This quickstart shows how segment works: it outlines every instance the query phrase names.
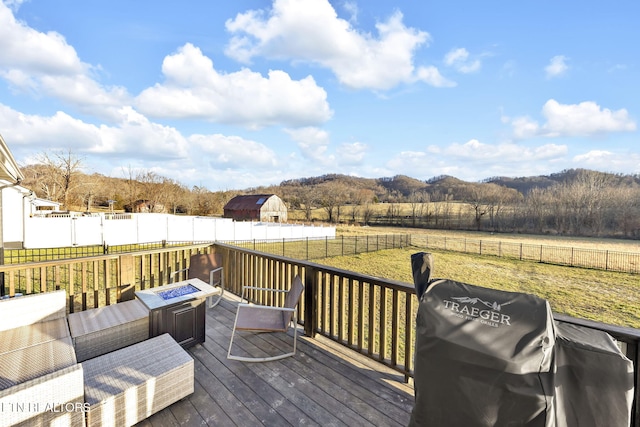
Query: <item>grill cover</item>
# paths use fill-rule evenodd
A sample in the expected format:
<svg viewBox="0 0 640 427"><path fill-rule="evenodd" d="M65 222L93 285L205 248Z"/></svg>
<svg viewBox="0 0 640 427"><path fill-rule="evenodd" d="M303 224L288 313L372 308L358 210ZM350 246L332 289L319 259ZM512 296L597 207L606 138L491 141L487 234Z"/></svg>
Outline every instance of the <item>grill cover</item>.
<svg viewBox="0 0 640 427"><path fill-rule="evenodd" d="M611 336L602 331L557 321L556 358L556 406L558 427L597 427L601 426L614 427L626 427L630 426L634 387L633 364L620 350Z"/></svg>
<svg viewBox="0 0 640 427"><path fill-rule="evenodd" d="M421 298L417 315L414 381L415 391L415 403L410 422L410 426L554 426L553 395L553 363L554 325L550 308L546 301L532 295L488 289L449 280L438 280L431 283Z"/></svg>
<svg viewBox="0 0 640 427"><path fill-rule="evenodd" d="M631 420L634 391L634 365L620 350L611 336L605 332L560 321L554 322L549 304L544 300L532 295L494 290L448 280L432 280L433 256L427 253L416 253L411 258L414 282L419 304L416 322L416 341L414 379L415 403L409 426L464 426L627 427Z"/></svg>

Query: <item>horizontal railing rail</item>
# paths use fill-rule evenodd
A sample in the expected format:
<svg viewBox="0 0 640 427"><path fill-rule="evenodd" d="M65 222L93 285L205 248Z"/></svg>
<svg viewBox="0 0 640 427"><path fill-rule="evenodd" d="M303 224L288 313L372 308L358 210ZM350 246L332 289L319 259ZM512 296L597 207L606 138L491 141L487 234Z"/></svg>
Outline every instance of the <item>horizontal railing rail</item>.
<svg viewBox="0 0 640 427"><path fill-rule="evenodd" d="M304 297L299 306L299 320L309 338L319 334L388 366L400 373L408 380L413 376L414 365L415 319L418 305L413 286L406 283L370 276L293 258L261 252L228 244L217 243L175 248L162 248L126 254L113 254L82 258L20 264L0 265L0 276L4 276L4 294L9 295L66 289L69 297L69 312L116 303L126 288L145 289L170 283L174 272L186 267L192 253L222 253L225 289L240 296L243 284L276 289L288 289L295 275L300 275L305 285ZM555 315L556 320L576 324L609 333L618 341L625 354L633 361L636 385L634 400L634 427L640 427L640 416L638 412L639 390L640 330L609 325L562 315ZM271 302L269 294L257 291L248 297L257 302Z"/></svg>

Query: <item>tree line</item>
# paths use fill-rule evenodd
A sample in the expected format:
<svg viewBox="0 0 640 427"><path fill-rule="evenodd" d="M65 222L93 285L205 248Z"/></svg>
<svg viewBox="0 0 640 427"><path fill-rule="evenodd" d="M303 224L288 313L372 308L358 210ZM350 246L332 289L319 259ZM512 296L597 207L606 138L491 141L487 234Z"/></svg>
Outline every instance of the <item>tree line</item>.
<svg viewBox="0 0 640 427"><path fill-rule="evenodd" d="M190 188L174 180L147 170L123 168L121 178L85 173L82 158L68 151L40 154L37 163L21 168L25 177L22 185L34 191L37 196L62 203L65 210L93 211L110 207L117 211L138 212L162 212L193 215L221 215L225 204L237 194L277 194L291 210L301 212L303 219L310 221L318 219L332 223L377 224L450 229L465 229L501 232L544 233L583 236L611 236L640 238L640 176L606 173L583 169L571 169L547 176L515 178L493 177L480 182L468 182L449 176L440 176L424 181L401 175L375 179L333 174L283 181L279 185L263 186L241 190L213 191L197 186Z"/></svg>

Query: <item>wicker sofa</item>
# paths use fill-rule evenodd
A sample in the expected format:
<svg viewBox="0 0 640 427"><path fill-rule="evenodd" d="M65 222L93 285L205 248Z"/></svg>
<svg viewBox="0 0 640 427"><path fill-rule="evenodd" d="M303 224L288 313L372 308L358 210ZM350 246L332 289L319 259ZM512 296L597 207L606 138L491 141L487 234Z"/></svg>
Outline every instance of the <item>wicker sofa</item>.
<svg viewBox="0 0 640 427"><path fill-rule="evenodd" d="M0 300L0 427L17 426L130 426L194 392L194 360L168 333L149 339L148 310L138 301L131 301L67 316L66 309L67 296L65 291L56 291Z"/></svg>
<svg viewBox="0 0 640 427"><path fill-rule="evenodd" d="M55 425L85 426L83 369L77 362L66 318L66 291L56 291L0 300L0 426L26 425L24 426Z"/></svg>

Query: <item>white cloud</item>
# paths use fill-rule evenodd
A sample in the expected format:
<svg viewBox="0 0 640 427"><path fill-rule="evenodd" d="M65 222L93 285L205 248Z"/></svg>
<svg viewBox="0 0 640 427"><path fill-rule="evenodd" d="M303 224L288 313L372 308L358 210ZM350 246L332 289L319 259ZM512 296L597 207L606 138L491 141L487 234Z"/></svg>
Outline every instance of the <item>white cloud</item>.
<svg viewBox="0 0 640 427"><path fill-rule="evenodd" d="M163 60L162 71L165 77L165 81L143 91L136 99L136 105L139 110L152 117L176 118L197 118L226 123L239 124L255 128L277 124L284 124L296 126L321 123L329 119L332 113L326 100L327 94L310 76L298 81L293 81L286 72L274 70L270 71L267 78L258 73L245 69L234 73L224 74L219 73L214 69L212 60L203 55L200 49L188 43L183 46L174 54L168 56Z"/></svg>
<svg viewBox="0 0 640 427"><path fill-rule="evenodd" d="M267 12L254 10L240 14L226 22L226 30L234 34L226 50L227 55L242 62L248 62L257 55L284 60L307 61L330 69L345 86L357 89L389 89L399 84L421 81L434 86L451 86L455 84L441 76L435 67L415 67L414 54L417 49L430 41L429 33L404 26L401 12L395 12L387 21L376 23L377 37L357 30L347 21L338 17L336 12L327 0L275 0L271 10Z"/></svg>
<svg viewBox="0 0 640 427"><path fill-rule="evenodd" d="M4 3L0 2L0 64L1 68L11 67L32 74L72 75L83 72L86 66L79 59L74 48L67 44L63 36L56 32L41 33L16 20L12 12Z"/></svg>
<svg viewBox="0 0 640 427"><path fill-rule="evenodd" d="M563 145L549 144L533 147L529 147L510 143L496 144L487 144L474 139L463 144L455 143L445 146L432 145L427 147L425 151L403 151L388 161L386 165L389 169L421 179L426 179L440 175L451 175L461 179L473 181L493 176L506 175L512 176L515 170L521 175L546 173L550 173L545 168L564 159L568 152L568 147Z"/></svg>
<svg viewBox="0 0 640 427"><path fill-rule="evenodd" d="M429 156L427 152L409 151L402 151L388 161L386 166L392 170L414 171L424 167L433 157Z"/></svg>
<svg viewBox="0 0 640 427"><path fill-rule="evenodd" d="M585 153L574 156L572 160L576 163L576 167L590 168L591 169L610 172L640 173L640 154L636 153L616 153L605 150L592 150Z"/></svg>
<svg viewBox="0 0 640 427"><path fill-rule="evenodd" d="M530 161L547 160L566 155L568 150L565 145L548 144L532 148L512 143L492 144L482 143L475 138L463 144L454 143L444 149L443 153L449 156L459 158L465 158L476 161L517 162L526 159Z"/></svg>
<svg viewBox="0 0 640 427"><path fill-rule="evenodd" d="M613 132L632 131L636 130L636 123L630 118L626 109L622 109L615 111L606 108L602 108L594 102L589 101L576 104L561 104L552 99L545 103L543 110L543 114L547 119L546 127L552 135L587 136L600 133Z"/></svg>
<svg viewBox="0 0 640 427"><path fill-rule="evenodd" d="M516 139L526 139L531 138L537 136L540 132L540 125L535 121L528 117L524 116L523 117L519 117L512 120L511 124L513 128L513 134Z"/></svg>
<svg viewBox="0 0 640 427"><path fill-rule="evenodd" d="M556 77L559 77L565 74L569 67L565 62L569 59L562 55L557 55L552 58L549 64L545 67L546 77L549 79Z"/></svg>
<svg viewBox="0 0 640 427"><path fill-rule="evenodd" d="M352 143L343 143L337 148L336 153L336 157L341 165L356 165L361 163L367 153L368 147L366 144L359 142Z"/></svg>
<svg viewBox="0 0 640 427"><path fill-rule="evenodd" d="M6 6L15 11L17 11L22 4L28 0L2 0L2 4L3 2Z"/></svg>
<svg viewBox="0 0 640 427"><path fill-rule="evenodd" d="M637 127L635 121L630 118L626 109L620 109L616 111L601 107L593 101L587 101L577 104L561 104L553 99L549 99L543 107L542 114L546 119L546 123L540 125L535 121L527 117L520 117L513 120L512 124L515 138L528 138L537 136L556 137L592 136L606 133L635 131Z"/></svg>
<svg viewBox="0 0 640 427"><path fill-rule="evenodd" d="M95 68L81 61L73 47L68 44L63 36L56 32L41 33L16 20L11 11L4 3L0 1L0 76L11 84L14 90L28 92L37 96L41 94L52 96L77 107L83 112L90 112L110 119L122 105L127 103L128 97L126 90L120 87L107 88L100 85L91 76Z"/></svg>
<svg viewBox="0 0 640 427"><path fill-rule="evenodd" d="M100 144L100 130L97 126L83 122L60 111L49 117L24 114L14 110L6 105L0 104L0 128L7 142L19 149L28 147L37 151L68 149L82 151L87 151Z"/></svg>
<svg viewBox="0 0 640 427"><path fill-rule="evenodd" d="M499 77L502 78L512 78L516 74L518 66L517 65L516 61L512 60L508 60L503 64L499 73Z"/></svg>
<svg viewBox="0 0 640 427"><path fill-rule="evenodd" d="M459 72L467 74L468 73L472 73L477 71L481 69L481 64L480 60L469 60L469 52L464 48L458 48L452 50L445 55L444 62L447 66L453 67Z"/></svg>
<svg viewBox="0 0 640 427"><path fill-rule="evenodd" d="M181 158L186 156L186 141L176 129L150 122L127 106L119 111L120 123L115 126L101 125L97 126L72 117L63 112L57 112L52 116L26 115L0 104L0 127L12 143L24 147L29 147L30 151L65 150L69 149L80 154L104 154L122 156L130 154L141 155L148 159Z"/></svg>
<svg viewBox="0 0 640 427"><path fill-rule="evenodd" d="M305 128L289 129L284 129L297 144L304 158L324 163L329 161L333 161L333 157L325 157L330 142L328 132L318 128L312 127L303 127Z"/></svg>
<svg viewBox="0 0 640 427"><path fill-rule="evenodd" d="M268 168L277 166L277 156L271 149L260 143L242 138L237 136L227 136L219 134L212 135L193 135L188 138L193 148L197 149L199 154L193 157L193 162L198 162L203 159L212 169L225 169L232 168L241 169Z"/></svg>
<svg viewBox="0 0 640 427"><path fill-rule="evenodd" d="M359 9L357 3L352 1L346 1L342 4L342 8L350 15L349 22L355 23L358 21L358 17Z"/></svg>
<svg viewBox="0 0 640 427"><path fill-rule="evenodd" d="M277 155L268 147L261 143L236 136L196 134L186 137L175 128L151 122L144 116L127 107L120 109L120 122L114 126L88 124L61 112L49 117L22 114L0 103L0 128L18 161L29 163L35 162L35 154L55 150L70 150L82 157L86 157L90 172L106 173L112 176L121 176L123 168L132 167L137 170L149 170L173 179L194 182L203 181L203 185L209 188L209 183L216 183L217 187L223 189L233 182L233 188L245 188L259 182L255 177L263 177L262 182L273 182L279 163ZM238 181L233 181L232 176L236 176Z"/></svg>

